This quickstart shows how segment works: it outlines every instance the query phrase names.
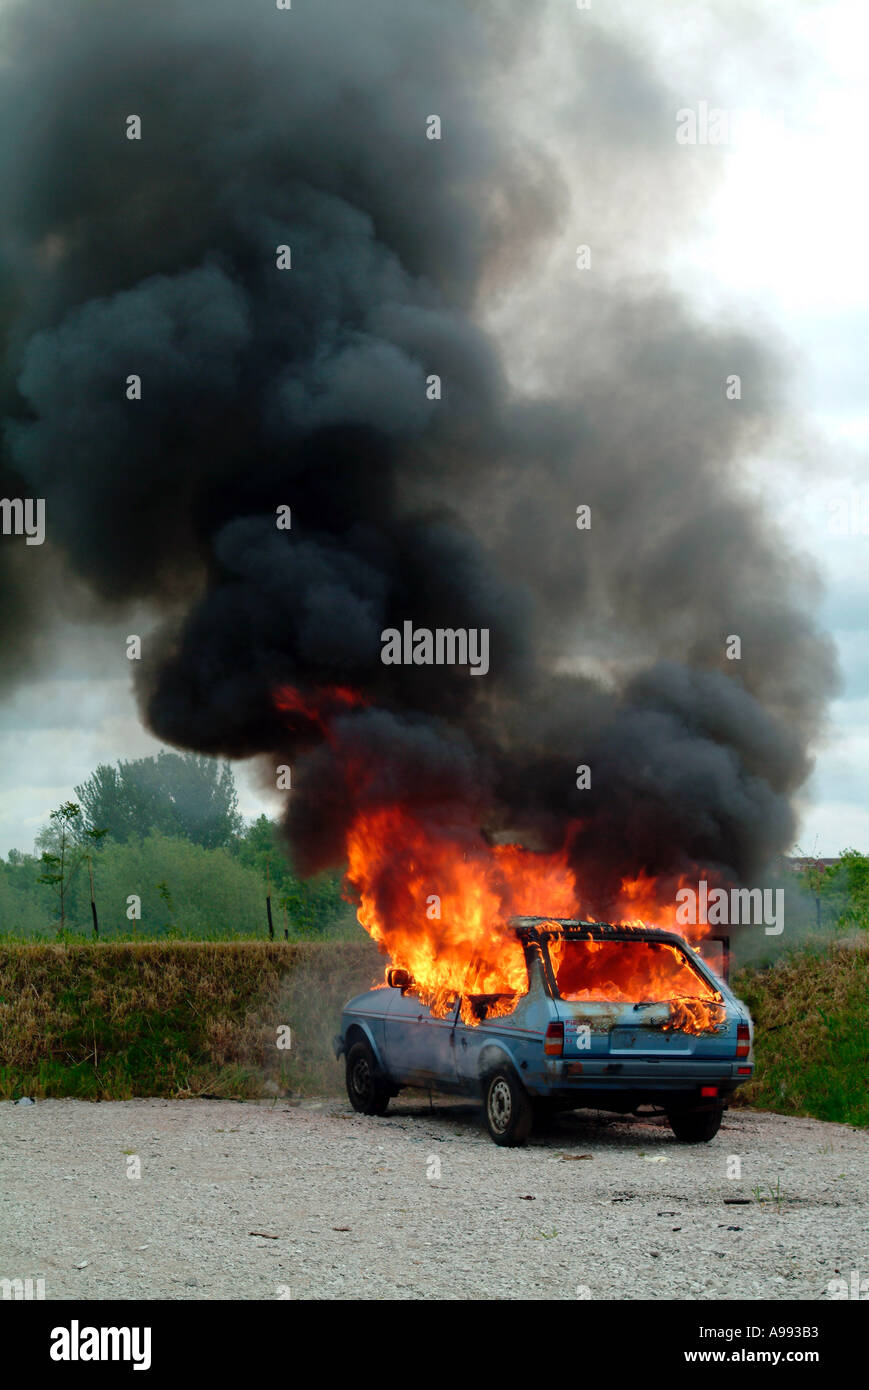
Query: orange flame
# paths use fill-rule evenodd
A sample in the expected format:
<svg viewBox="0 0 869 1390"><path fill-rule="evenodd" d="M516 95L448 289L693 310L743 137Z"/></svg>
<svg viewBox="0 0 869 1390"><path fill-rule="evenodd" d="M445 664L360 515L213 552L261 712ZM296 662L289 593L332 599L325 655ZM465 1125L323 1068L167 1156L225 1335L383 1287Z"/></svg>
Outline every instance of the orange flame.
<svg viewBox="0 0 869 1390"><path fill-rule="evenodd" d="M399 806L389 806L358 814L348 836L348 883L359 896L358 920L397 964L409 970L426 1002L441 1012L456 995L514 995L525 990L527 975L522 946L506 923L513 914L539 914L542 902L553 915L569 916L576 911L576 887L564 853L538 856L515 845L490 846L480 837L421 824Z"/></svg>
<svg viewBox="0 0 869 1390"><path fill-rule="evenodd" d="M576 881L565 851L548 854L533 853L517 845L491 845L472 831L423 823L402 807L394 805L358 813L348 835L348 885L359 899L358 920L396 965L406 968L415 981L415 993L441 1017L461 994L463 1019L470 1023L479 1021L467 996L489 996L485 1015L491 1018L512 1010L517 995L528 989L523 947L507 924L511 915L577 918L582 915ZM689 1022L702 1017L710 1027L715 1008L696 1009L693 996L715 995L671 947L656 973L651 952L642 957L629 952L630 943L588 942L589 947L609 947L612 953L605 993L592 994L588 989L566 997L647 1000L688 998L678 1015ZM665 914L654 904L655 879L641 875L622 884L621 904L633 916L642 911L648 918L675 917L675 907ZM553 940L550 952L564 951L564 941Z"/></svg>
<svg viewBox="0 0 869 1390"><path fill-rule="evenodd" d="M549 942L549 953L560 997L571 1002L581 1001L639 1003L666 1002L669 1006L669 1019L660 1026L665 1031L675 1029L695 1034L715 1027L725 1019L720 994L691 968L688 958L672 944L641 939L624 941L586 939L572 940L556 937Z"/></svg>
<svg viewBox="0 0 869 1390"><path fill-rule="evenodd" d="M697 881L705 877L714 881L713 874L700 869L690 881L686 875L681 875L673 889L666 897L662 891L662 886L656 878L641 871L634 879L623 878L620 885L619 908L619 921L637 925L654 925L662 929L672 931L693 941L700 940L711 930L706 922L699 922L686 927L677 922L676 916L678 909L675 899L675 891L684 887L697 889Z"/></svg>
<svg viewBox="0 0 869 1390"><path fill-rule="evenodd" d="M462 1016L468 1024L480 1021L472 1000L485 996L487 1018L511 1011L518 995L527 990L527 969L522 945L507 923L512 916L586 918L566 848L556 853L535 853L515 844L491 845L469 823L423 821L408 807L396 804L357 810L347 837L347 886L358 903L358 920L394 963L412 975L415 994L441 1017L461 998ZM703 983L672 949L669 970L654 970L650 952L641 961L624 948L632 943L586 942L588 946L615 948L602 995L590 984L564 996L569 999L669 1000L672 1026L692 1032L713 1025L716 994L707 988L710 999L701 999ZM274 692L275 705L293 723L299 722L334 743L332 720L368 703L364 697L346 686L322 687L307 694L287 685ZM673 886L643 872L621 882L614 920L632 926L656 925L678 931ZM348 796L355 801L366 788L366 768L350 764L345 769ZM695 939L709 930L700 923L689 930ZM553 941L551 949L557 955L565 943Z"/></svg>

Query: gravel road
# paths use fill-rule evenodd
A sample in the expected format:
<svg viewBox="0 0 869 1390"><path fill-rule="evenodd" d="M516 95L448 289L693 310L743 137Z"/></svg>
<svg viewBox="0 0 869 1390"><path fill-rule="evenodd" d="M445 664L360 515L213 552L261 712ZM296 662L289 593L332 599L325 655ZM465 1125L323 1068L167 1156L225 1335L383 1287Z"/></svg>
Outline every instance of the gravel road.
<svg viewBox="0 0 869 1390"><path fill-rule="evenodd" d="M828 1281L856 1270L869 1277L867 1135L844 1126L741 1110L728 1113L719 1136L710 1145L680 1146L662 1122L618 1119L590 1112L562 1117L524 1150L497 1149L480 1127L479 1115L471 1103L399 1097L383 1120L355 1115L344 1101L253 1103L143 1100L95 1104L60 1099L27 1106L0 1103L0 1278L44 1278L46 1299L367 1298L817 1299L825 1296ZM728 1177L729 1155L741 1160L741 1178Z"/></svg>

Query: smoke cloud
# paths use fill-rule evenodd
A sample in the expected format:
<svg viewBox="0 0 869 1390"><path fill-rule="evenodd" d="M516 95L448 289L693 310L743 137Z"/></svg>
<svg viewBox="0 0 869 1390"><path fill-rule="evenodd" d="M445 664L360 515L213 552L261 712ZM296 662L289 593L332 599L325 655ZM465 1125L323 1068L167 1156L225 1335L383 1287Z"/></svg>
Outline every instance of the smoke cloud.
<svg viewBox="0 0 869 1390"><path fill-rule="evenodd" d="M785 400L779 361L739 325L701 320L663 276L606 271L642 220L663 248L694 215L706 183L673 141L674 104L641 54L568 8L454 0L300 0L292 9L187 0L119 7L90 0L15 0L5 7L0 95L4 365L3 496L44 496L49 545L73 583L108 607L146 603L158 618L139 677L143 716L158 737L180 747L294 768L287 834L304 871L340 862L353 807L403 799L435 824L557 848L572 824L572 859L601 915L626 874L677 875L697 864L734 882L751 882L796 833L793 807L835 678L831 645L814 623L815 579L745 485L744 462L774 440ZM6 678L25 674L56 591L55 561L40 567L7 540L0 551ZM566 171L547 128L517 119L511 99L542 40L543 21L561 27L575 81L559 100L557 120L578 160ZM488 628L491 669L477 680L462 666L383 665L380 632L410 620L419 628ZM554 259L561 262L549 293L530 301L520 340L506 345L486 314ZM327 736L315 719L275 708L280 686L309 691L350 686L366 703L336 712ZM571 218L571 169L589 215L578 231ZM592 241L592 271L574 267L576 241ZM725 400L725 378L740 372L744 399ZM125 138L129 114L142 117L141 141ZM142 379L141 401L125 399L130 373ZM576 529L577 505L591 507L591 529ZM276 249L291 247L292 269L277 270ZM442 139L425 138L431 114L442 118ZM741 637L741 660L724 655L729 635ZM591 787L576 788L576 765L591 768ZM279 507L292 508L292 530L276 528ZM441 377L443 399L428 399L429 375Z"/></svg>

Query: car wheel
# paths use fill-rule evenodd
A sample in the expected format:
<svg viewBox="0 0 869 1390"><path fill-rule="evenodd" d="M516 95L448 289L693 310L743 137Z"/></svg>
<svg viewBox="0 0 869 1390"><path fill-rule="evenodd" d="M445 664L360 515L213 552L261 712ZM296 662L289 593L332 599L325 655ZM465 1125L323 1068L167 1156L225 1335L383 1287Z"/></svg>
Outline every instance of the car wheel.
<svg viewBox="0 0 869 1390"><path fill-rule="evenodd" d="M368 1115L382 1115L386 1112L390 1097L388 1088L381 1078L373 1052L366 1041L360 1041L353 1044L348 1051L346 1061L346 1087L349 1100L356 1111Z"/></svg>
<svg viewBox="0 0 869 1390"><path fill-rule="evenodd" d="M483 1088L483 1099L486 1125L492 1141L501 1146L517 1146L525 1143L532 1129L533 1113L530 1098L511 1067L504 1065L492 1069L485 1078Z"/></svg>
<svg viewBox="0 0 869 1390"><path fill-rule="evenodd" d="M706 1108L700 1108L669 1111L667 1117L672 1130L677 1139L685 1143L695 1143L708 1142L718 1133L725 1109L724 1105L713 1105Z"/></svg>

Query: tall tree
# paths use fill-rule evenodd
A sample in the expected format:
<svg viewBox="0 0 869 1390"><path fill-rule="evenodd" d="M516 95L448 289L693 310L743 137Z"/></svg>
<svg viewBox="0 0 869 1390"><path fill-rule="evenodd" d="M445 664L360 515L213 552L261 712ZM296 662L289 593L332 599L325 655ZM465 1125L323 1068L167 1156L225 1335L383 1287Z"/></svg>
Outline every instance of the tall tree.
<svg viewBox="0 0 869 1390"><path fill-rule="evenodd" d="M230 764L192 753L180 754L163 752L154 757L118 762L117 766L100 764L90 778L75 790L83 809L86 828L105 827L112 838L121 842L143 837L152 829L173 837L186 838L209 849L229 845L242 828L233 774Z"/></svg>
<svg viewBox="0 0 869 1390"><path fill-rule="evenodd" d="M59 932L63 933L66 926L66 903L68 890L73 877L86 855L89 842L97 841L106 834L105 829L83 825L80 805L68 801L50 813L51 826L48 835L41 842L53 844L51 848L44 848L41 857L43 872L38 877L38 882L54 887L59 899Z"/></svg>

